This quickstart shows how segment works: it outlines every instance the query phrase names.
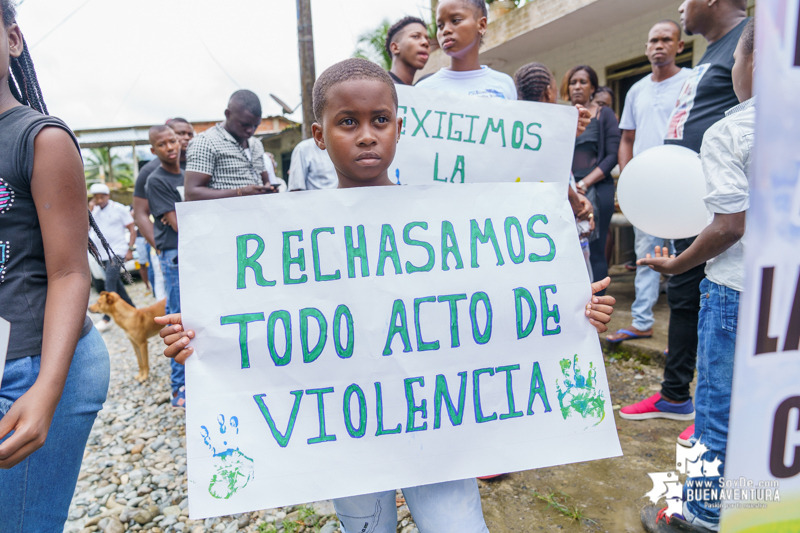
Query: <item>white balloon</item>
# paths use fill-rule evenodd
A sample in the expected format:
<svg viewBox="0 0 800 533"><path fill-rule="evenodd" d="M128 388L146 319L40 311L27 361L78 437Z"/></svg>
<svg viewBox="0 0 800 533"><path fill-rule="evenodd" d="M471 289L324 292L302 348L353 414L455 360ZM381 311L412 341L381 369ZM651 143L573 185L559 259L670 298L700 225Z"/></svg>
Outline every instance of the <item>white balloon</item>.
<svg viewBox="0 0 800 533"><path fill-rule="evenodd" d="M621 210L632 225L653 236L668 239L686 238L696 236L708 225L708 213L703 199L706 195L706 186L699 155L691 149L676 145L663 145L651 148L634 157L625 168L618 181L617 196Z"/></svg>

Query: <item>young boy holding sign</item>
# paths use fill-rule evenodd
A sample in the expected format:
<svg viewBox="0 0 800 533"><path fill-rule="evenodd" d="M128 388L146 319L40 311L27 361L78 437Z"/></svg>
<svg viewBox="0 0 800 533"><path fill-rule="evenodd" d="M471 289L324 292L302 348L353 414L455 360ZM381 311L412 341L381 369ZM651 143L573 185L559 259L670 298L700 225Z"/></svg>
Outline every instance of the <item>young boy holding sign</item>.
<svg viewBox="0 0 800 533"><path fill-rule="evenodd" d="M375 64L362 59L350 59L332 66L320 76L314 87L314 110L317 121L312 128L313 136L320 149L327 150L338 174L340 188L379 186L394 186L387 172L394 157L403 122L397 115L397 95L392 81L388 74ZM476 479L468 479L402 489L418 528L423 533L450 531L483 533L488 531L484 522ZM375 533L390 533L396 530L397 520L394 490L378 493L335 499L334 504L345 533L368 531ZM182 363L194 351L187 345L194 336L192 331L183 331L180 314L157 318L157 322L166 325L161 334L166 344L165 355ZM586 316L599 331L605 331L615 303L613 297L594 297L586 309ZM607 279L592 286L593 293L605 289L609 283Z"/></svg>

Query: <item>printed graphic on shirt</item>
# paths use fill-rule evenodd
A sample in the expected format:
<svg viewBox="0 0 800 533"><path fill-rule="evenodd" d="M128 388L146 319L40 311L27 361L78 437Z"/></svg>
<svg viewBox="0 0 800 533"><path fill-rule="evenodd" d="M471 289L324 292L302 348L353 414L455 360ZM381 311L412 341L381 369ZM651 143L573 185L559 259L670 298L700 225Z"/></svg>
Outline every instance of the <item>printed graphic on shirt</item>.
<svg viewBox="0 0 800 533"><path fill-rule="evenodd" d="M494 89L483 89L469 92L468 94L474 96L485 98L500 98L505 99L504 95L501 91Z"/></svg>
<svg viewBox="0 0 800 533"><path fill-rule="evenodd" d="M710 64L702 64L694 68L684 84L674 110L673 111L668 124L666 139L671 140L683 140L684 127L688 119L694 104L699 85L704 75L710 67Z"/></svg>
<svg viewBox="0 0 800 533"><path fill-rule="evenodd" d="M10 241L0 241L0 284L2 284L4 280L6 270L6 266L9 262L10 246Z"/></svg>
<svg viewBox="0 0 800 533"><path fill-rule="evenodd" d="M6 182L0 179L0 215L6 212L12 207L14 200L14 192Z"/></svg>

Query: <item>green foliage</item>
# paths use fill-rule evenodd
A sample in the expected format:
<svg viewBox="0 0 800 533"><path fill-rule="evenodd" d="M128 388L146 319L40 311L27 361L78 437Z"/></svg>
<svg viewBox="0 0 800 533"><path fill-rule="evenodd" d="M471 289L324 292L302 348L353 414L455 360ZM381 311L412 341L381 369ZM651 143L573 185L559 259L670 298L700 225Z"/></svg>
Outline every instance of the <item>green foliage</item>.
<svg viewBox="0 0 800 533"><path fill-rule="evenodd" d="M532 491L535 496L540 500L548 504L547 508L551 507L555 509L564 516L572 520L582 522L584 521L593 524L597 525L596 521L587 518L577 506L570 507L565 503L569 499L568 495L560 491L558 493L552 492L545 494L541 494L536 491Z"/></svg>
<svg viewBox="0 0 800 533"><path fill-rule="evenodd" d="M385 41L391 24L388 20L384 20L377 28L363 33L359 36L356 50L353 56L375 62L388 71L391 67L391 57L385 48Z"/></svg>
<svg viewBox="0 0 800 533"><path fill-rule="evenodd" d="M287 533L296 533L299 527L299 523L289 520L283 520L282 523L284 527L284 531Z"/></svg>
<svg viewBox="0 0 800 533"><path fill-rule="evenodd" d="M131 163L122 161L119 156L111 154L109 148L92 148L86 159L84 169L87 184L111 182L117 182L126 187L133 186L133 167Z"/></svg>
<svg viewBox="0 0 800 533"><path fill-rule="evenodd" d="M263 523L262 523L258 525L258 532L261 533L277 533L277 530L273 524Z"/></svg>
<svg viewBox="0 0 800 533"><path fill-rule="evenodd" d="M305 505L298 510L300 519L303 520L316 514L316 511L312 505Z"/></svg>

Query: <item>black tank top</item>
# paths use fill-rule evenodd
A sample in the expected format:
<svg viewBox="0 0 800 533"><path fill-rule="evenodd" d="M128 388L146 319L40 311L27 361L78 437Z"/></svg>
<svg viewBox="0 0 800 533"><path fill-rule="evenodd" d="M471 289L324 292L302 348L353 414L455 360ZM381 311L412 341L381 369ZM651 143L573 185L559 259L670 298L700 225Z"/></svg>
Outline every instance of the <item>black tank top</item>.
<svg viewBox="0 0 800 533"><path fill-rule="evenodd" d="M0 114L0 316L11 323L7 360L41 354L47 282L43 242L37 213L31 192L31 182L34 159L34 141L37 134L46 126L59 127L70 133L79 151L78 142L66 124L57 118L44 115L26 106L19 106ZM93 326L87 315L81 336L89 332ZM73 245L86 248L87 244L86 239Z"/></svg>

